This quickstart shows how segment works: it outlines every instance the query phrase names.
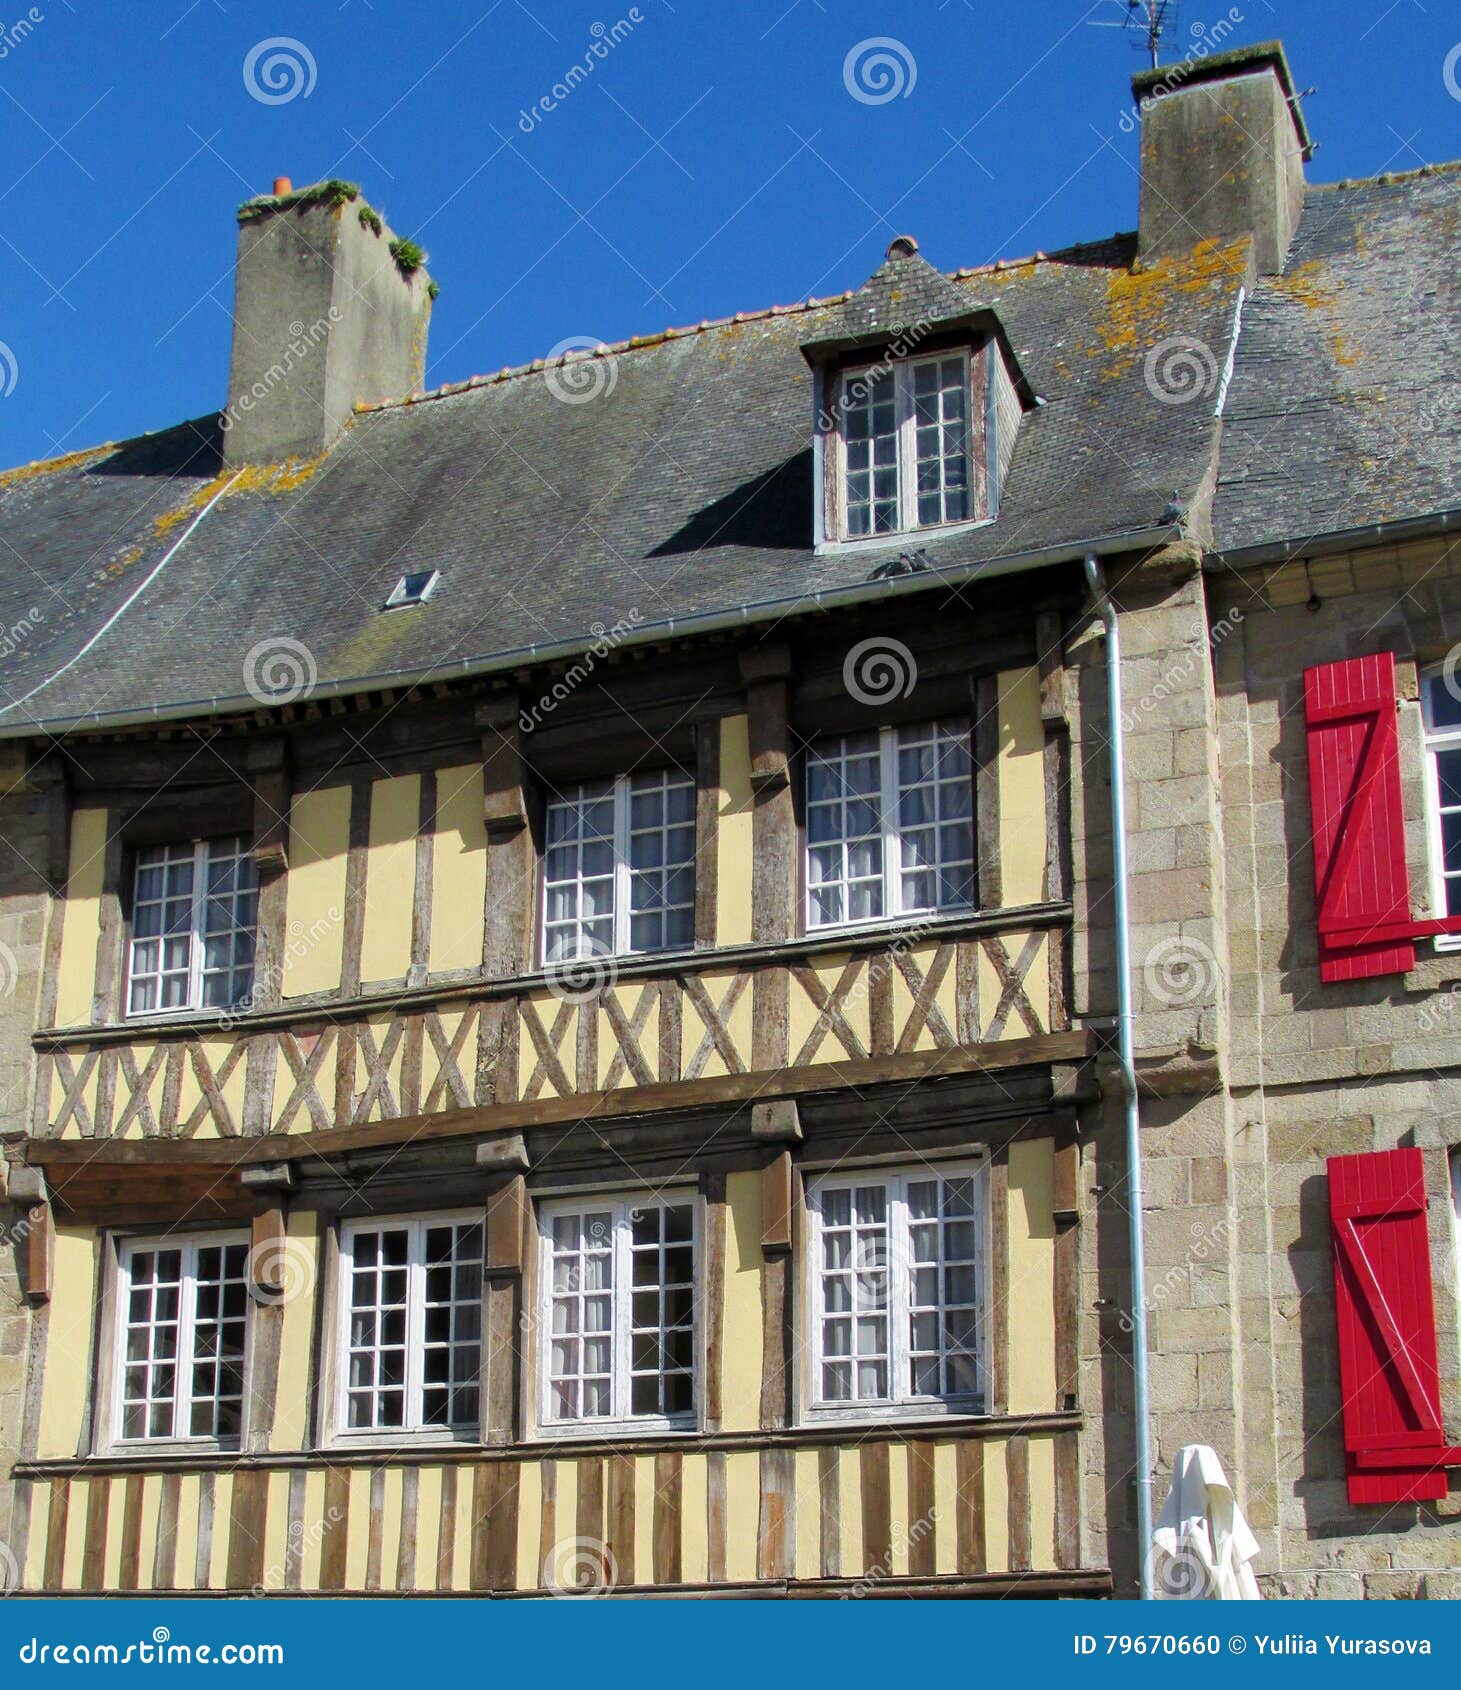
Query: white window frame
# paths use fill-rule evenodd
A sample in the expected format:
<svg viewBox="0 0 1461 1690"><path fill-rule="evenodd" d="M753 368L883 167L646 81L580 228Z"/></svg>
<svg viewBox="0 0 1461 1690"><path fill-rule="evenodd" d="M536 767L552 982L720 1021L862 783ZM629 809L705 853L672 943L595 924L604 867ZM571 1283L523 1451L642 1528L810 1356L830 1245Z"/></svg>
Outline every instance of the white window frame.
<svg viewBox="0 0 1461 1690"><path fill-rule="evenodd" d="M537 1209L538 1241L534 1374L535 1427L539 1437L566 1440L671 1432L696 1433L701 1423L705 1370L704 1275L702 1198L694 1184L649 1192L591 1192L543 1200ZM692 1282L694 1286L692 1409L679 1415L628 1413L631 1385L632 1282L630 1213L635 1209L681 1207L691 1208ZM613 1210L614 1220L611 1314L611 1389L615 1411L609 1415L559 1421L551 1416L552 1268L552 1219L599 1209Z"/></svg>
<svg viewBox="0 0 1461 1690"><path fill-rule="evenodd" d="M205 1006L202 1002L205 946L204 913L208 899L207 877L210 854L214 846L238 841L240 862L251 861L251 847L248 834L232 834L169 842L144 848L133 857L126 966L123 988L123 1019L142 1022L200 1014L224 1017L237 1012L239 1005ZM131 1001L137 945L155 940L136 933L137 886L139 874L147 865L141 860L146 850L182 851L191 845L193 857L193 876L189 939L188 996L184 1004L147 1010L132 1010ZM257 979L258 883L255 869L254 937L255 951L247 996L251 996ZM165 947L166 937L159 934L154 942Z"/></svg>
<svg viewBox="0 0 1461 1690"><path fill-rule="evenodd" d="M887 544L895 535L953 530L978 524L988 519L977 509L973 449L976 429L985 429L986 417L975 414L971 376L973 348L951 347L914 358L900 358L851 367L838 371L831 414L835 473L830 527L835 544L853 546ZM917 453L913 371L921 366L954 358L962 359L966 414L966 468L969 514L962 518L922 524L917 519ZM868 376L887 373L893 376L896 414L898 490L896 523L893 529L856 536L849 531L847 446L843 404L848 388Z"/></svg>
<svg viewBox="0 0 1461 1690"><path fill-rule="evenodd" d="M478 1421L474 1424L444 1426L425 1424L422 1418L424 1343L425 1232L440 1226L475 1226L483 1230L485 1275L485 1209L358 1217L340 1224L335 1290L334 1379L330 1425L330 1440L337 1445L376 1444L401 1440L458 1444L480 1442L484 1406L481 1393L481 1356L486 1343L485 1328L478 1326ZM353 1240L357 1233L404 1229L408 1234L407 1267L406 1377L404 1399L404 1423L400 1426L351 1427L349 1421L350 1326L353 1309Z"/></svg>
<svg viewBox="0 0 1461 1690"><path fill-rule="evenodd" d="M113 1325L107 1407L108 1447L121 1451L155 1451L183 1445L209 1450L241 1448L248 1434L254 1297L249 1286L246 1306L239 1435L226 1437L175 1431L167 1436L126 1437L123 1433L130 1304L132 1285L132 1258L137 1254L173 1250L181 1252L177 1355L174 1360L174 1424L190 1425L194 1401L191 1386L196 1339L197 1258L200 1249L250 1245L250 1233L236 1229L193 1233L114 1235Z"/></svg>
<svg viewBox="0 0 1461 1690"><path fill-rule="evenodd" d="M903 838L898 819L897 763L900 732L941 727L959 729L967 741L973 728L966 718L953 717L881 727L878 734L880 821L881 825L883 910L879 915L826 922L818 921L811 870L811 854L814 844L806 828L802 853L804 921L807 934L872 929L922 916L932 920L968 913L977 907L977 829L973 795L973 751L970 743L970 808L971 876L975 896L967 903L904 908L903 903ZM857 734L830 735L810 745L810 753L857 738ZM810 755L804 760L803 789L804 805L810 805Z"/></svg>
<svg viewBox="0 0 1461 1690"><path fill-rule="evenodd" d="M610 784L614 810L613 855L614 900L611 949L606 954L597 951L579 952L573 957L549 958L549 890L546 830L540 884L539 956L544 969L568 969L575 962L591 956L674 955L694 948L694 882L697 866L696 839L692 837L692 851L687 865L692 876L691 935L685 946L639 950L632 947L632 888L631 835L633 784L637 776L672 775L696 797L697 785L694 774L675 765L667 769L649 769L612 777L611 781L580 781L550 799L547 808L577 800L586 789ZM692 836L696 827L692 803ZM564 880L551 885L575 884Z"/></svg>
<svg viewBox="0 0 1461 1690"><path fill-rule="evenodd" d="M992 1280L989 1156L985 1149L951 1160L916 1165L901 1161L807 1174L805 1184L806 1246L801 1277L804 1341L797 1346L800 1361L799 1414L805 1424L946 1416L983 1417L990 1413L991 1312L988 1294ZM974 1178L976 1324L979 1379L977 1391L956 1396L917 1396L900 1383L909 1378L910 1321L909 1259L906 1189L911 1182L961 1177ZM890 1187L888 1324L889 1396L848 1402L830 1401L820 1398L823 1360L822 1201L825 1192L880 1182ZM893 1224L893 1203L900 1206L901 1220Z"/></svg>
<svg viewBox="0 0 1461 1690"><path fill-rule="evenodd" d="M1436 666L1421 671L1420 696L1425 775L1427 862L1432 910L1437 918L1445 917L1447 912L1438 752L1461 749L1461 723L1453 727L1436 727L1432 720L1430 694L1431 684L1439 680L1446 685L1443 668ZM1432 937L1436 951L1461 951L1461 934L1437 934Z"/></svg>
<svg viewBox="0 0 1461 1690"><path fill-rule="evenodd" d="M1448 1166L1450 1185L1452 1226L1451 1231L1453 1287L1457 1317L1458 1340L1461 1340L1461 1145L1452 1145L1448 1157Z"/></svg>

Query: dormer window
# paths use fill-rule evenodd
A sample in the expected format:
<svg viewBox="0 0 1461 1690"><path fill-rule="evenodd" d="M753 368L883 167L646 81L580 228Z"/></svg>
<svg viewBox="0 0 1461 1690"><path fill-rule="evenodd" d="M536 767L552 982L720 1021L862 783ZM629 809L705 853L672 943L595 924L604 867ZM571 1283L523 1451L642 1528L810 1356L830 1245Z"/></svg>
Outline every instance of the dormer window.
<svg viewBox="0 0 1461 1690"><path fill-rule="evenodd" d="M835 414L843 538L854 539L970 520L972 515L970 444L970 374L968 353L957 352L844 371L840 376Z"/></svg>

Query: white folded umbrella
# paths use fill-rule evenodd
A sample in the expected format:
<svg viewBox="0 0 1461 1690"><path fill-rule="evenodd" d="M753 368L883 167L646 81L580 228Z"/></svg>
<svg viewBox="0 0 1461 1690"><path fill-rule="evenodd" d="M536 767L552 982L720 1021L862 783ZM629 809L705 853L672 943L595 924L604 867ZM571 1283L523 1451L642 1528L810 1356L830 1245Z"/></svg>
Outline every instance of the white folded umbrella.
<svg viewBox="0 0 1461 1690"><path fill-rule="evenodd" d="M1153 1593L1160 1599L1261 1599L1251 1563L1259 1553L1259 1544L1241 1513L1216 1451L1206 1445L1187 1445L1179 1450L1174 1464L1171 1487L1153 1532L1149 1553Z"/></svg>

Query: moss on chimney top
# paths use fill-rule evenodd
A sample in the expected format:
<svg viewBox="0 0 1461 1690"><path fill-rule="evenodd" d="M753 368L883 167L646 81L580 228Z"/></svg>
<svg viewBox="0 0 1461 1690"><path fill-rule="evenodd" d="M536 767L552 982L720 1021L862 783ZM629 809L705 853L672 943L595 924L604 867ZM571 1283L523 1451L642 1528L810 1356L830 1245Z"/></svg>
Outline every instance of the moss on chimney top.
<svg viewBox="0 0 1461 1690"><path fill-rule="evenodd" d="M284 195L261 195L245 201L238 208L237 216L240 223L250 222L284 209L299 208L315 204L324 204L332 208L337 208L357 199L361 192L358 184L340 179L328 179L290 192Z"/></svg>

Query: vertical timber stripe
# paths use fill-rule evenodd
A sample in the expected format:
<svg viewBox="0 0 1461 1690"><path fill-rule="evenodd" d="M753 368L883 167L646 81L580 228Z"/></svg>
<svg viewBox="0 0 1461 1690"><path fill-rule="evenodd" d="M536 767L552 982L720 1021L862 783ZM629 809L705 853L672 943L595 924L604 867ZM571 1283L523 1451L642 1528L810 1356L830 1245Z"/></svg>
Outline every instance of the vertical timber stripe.
<svg viewBox="0 0 1461 1690"><path fill-rule="evenodd" d="M956 1547L957 1571L963 1576L985 1571L986 1553L984 1511L983 1444L977 1439L963 1439L956 1444Z"/></svg>
<svg viewBox="0 0 1461 1690"><path fill-rule="evenodd" d="M425 984L428 974L432 921L433 873L437 819L437 775L435 770L424 770L420 777L418 827L415 851L410 966L407 983L413 986Z"/></svg>
<svg viewBox="0 0 1461 1690"><path fill-rule="evenodd" d="M908 1536L909 1574L915 1577L932 1577L936 1572L935 1446L932 1442L916 1441L908 1444L908 1502L909 1524Z"/></svg>
<svg viewBox="0 0 1461 1690"><path fill-rule="evenodd" d="M348 997L357 996L360 986L365 924L372 782L368 775L353 778L351 785L351 803L346 864L345 907L343 922L341 995Z"/></svg>
<svg viewBox="0 0 1461 1690"><path fill-rule="evenodd" d="M586 1457L577 1462L577 1491L576 1534L586 1548L598 1554L606 1562L605 1552L607 1548L604 1517L605 1464L602 1458ZM600 1582L608 1575L606 1563Z"/></svg>
<svg viewBox="0 0 1461 1690"><path fill-rule="evenodd" d="M978 678L974 685L975 718L973 732L973 757L974 763L976 880L978 907L985 909L999 908L1003 901L1000 853L999 754L999 720L998 675L990 674Z"/></svg>
<svg viewBox="0 0 1461 1690"><path fill-rule="evenodd" d="M536 1582L539 1588L546 1583L556 1541L556 1514L558 1461L550 1458L543 1461L541 1468L541 1490L538 1562L536 1572Z"/></svg>
<svg viewBox="0 0 1461 1690"><path fill-rule="evenodd" d="M408 1591L416 1589L416 1571L420 1476L419 1467L407 1467L402 1474L400 1535L397 1554L395 1582L398 1591Z"/></svg>
<svg viewBox="0 0 1461 1690"><path fill-rule="evenodd" d="M88 1488L83 1560L81 1574L81 1587L88 1591L100 1591L105 1585L105 1553L107 1518L111 1481L103 1476L92 1480Z"/></svg>
<svg viewBox="0 0 1461 1690"><path fill-rule="evenodd" d="M442 1471L438 1543L437 1548L436 1587L441 1593L453 1589L453 1569L459 1468L449 1464Z"/></svg>
<svg viewBox="0 0 1461 1690"><path fill-rule="evenodd" d="M264 1545L269 1473L262 1469L241 1469L234 1472L231 1495L226 1584L230 1590L250 1589L263 1585Z"/></svg>
<svg viewBox="0 0 1461 1690"><path fill-rule="evenodd" d="M68 1524L70 1481L64 1478L52 1482L48 1508L47 1537L43 1576L44 1590L59 1591L64 1587L64 1555Z"/></svg>
<svg viewBox="0 0 1461 1690"><path fill-rule="evenodd" d="M181 1475L173 1472L161 1476L156 1545L153 1557L152 1588L163 1591L175 1588L178 1519L181 1488Z"/></svg>
<svg viewBox="0 0 1461 1690"><path fill-rule="evenodd" d="M349 1517L350 1471L346 1468L328 1467L326 1471L322 1528L320 1583L321 1589L338 1591L346 1588L346 1575Z"/></svg>
<svg viewBox="0 0 1461 1690"><path fill-rule="evenodd" d="M991 1410L997 1414L1006 1412L1008 1407L1010 1322L1009 1279L1009 1174L1007 1149L1001 1149L992 1160L990 1167L990 1268L992 1284L991 1299Z"/></svg>
<svg viewBox="0 0 1461 1690"><path fill-rule="evenodd" d="M726 1576L727 1534L727 1459L725 1451L713 1450L706 1456L707 1470L707 1578L709 1582L723 1581Z"/></svg>
<svg viewBox="0 0 1461 1690"><path fill-rule="evenodd" d="M288 1509L285 1568L285 1588L292 1591L300 1590L302 1583L306 1496L308 1474L302 1469L297 1469L289 1474Z"/></svg>
<svg viewBox="0 0 1461 1690"><path fill-rule="evenodd" d="M705 1423L707 1431L716 1432L721 1429L723 1401L724 1343L724 1304L726 1284L727 1211L725 1173L715 1170L702 1176L706 1239L705 1291L706 1359Z"/></svg>
<svg viewBox="0 0 1461 1690"><path fill-rule="evenodd" d="M515 1588L518 1503L520 1472L518 1462L496 1461L477 1465L474 1478L469 1583L473 1590L511 1590Z"/></svg>
<svg viewBox="0 0 1461 1690"><path fill-rule="evenodd" d="M769 1449L761 1452L760 1471L760 1517L758 1531L758 1578L781 1580L793 1577L795 1562L795 1451L791 1449Z"/></svg>
<svg viewBox="0 0 1461 1690"><path fill-rule="evenodd" d="M653 1560L652 1576L655 1584L677 1584L682 1576L682 1503L683 1489L682 1456L678 1451L664 1451L656 1454L654 1472Z"/></svg>
<svg viewBox="0 0 1461 1690"><path fill-rule="evenodd" d="M1080 1471L1079 1434L1075 1429L1058 1433L1055 1439L1054 1461L1055 1511L1055 1560L1058 1570L1072 1570L1080 1566L1080 1531L1079 1508Z"/></svg>
<svg viewBox="0 0 1461 1690"><path fill-rule="evenodd" d="M841 1569L839 1468L839 1451L833 1446L824 1446L817 1451L820 1498L820 1534L821 1574L826 1577L840 1577Z"/></svg>
<svg viewBox="0 0 1461 1690"><path fill-rule="evenodd" d="M1027 1436L1019 1435L1010 1439L1006 1447L1009 1551L1010 1570L1014 1572L1030 1571L1032 1564L1029 1441Z"/></svg>
<svg viewBox="0 0 1461 1690"><path fill-rule="evenodd" d="M863 1444L860 1450L860 1478L864 1573L873 1578L887 1577L892 1571L892 1533L890 1483L890 1445L882 1442Z"/></svg>
<svg viewBox="0 0 1461 1690"><path fill-rule="evenodd" d="M626 1585L636 1584L635 1537L635 1464L633 1455L617 1452L608 1459L606 1559L612 1583Z"/></svg>
<svg viewBox="0 0 1461 1690"><path fill-rule="evenodd" d="M369 1508L370 1528L367 1535L365 1589L373 1592L381 1589L383 1525L385 1510L386 1469L382 1466L371 1470L369 1488Z"/></svg>
<svg viewBox="0 0 1461 1690"><path fill-rule="evenodd" d="M215 1477L210 1471L199 1475L197 1529L192 1589L205 1589L209 1586L214 1521Z"/></svg>

